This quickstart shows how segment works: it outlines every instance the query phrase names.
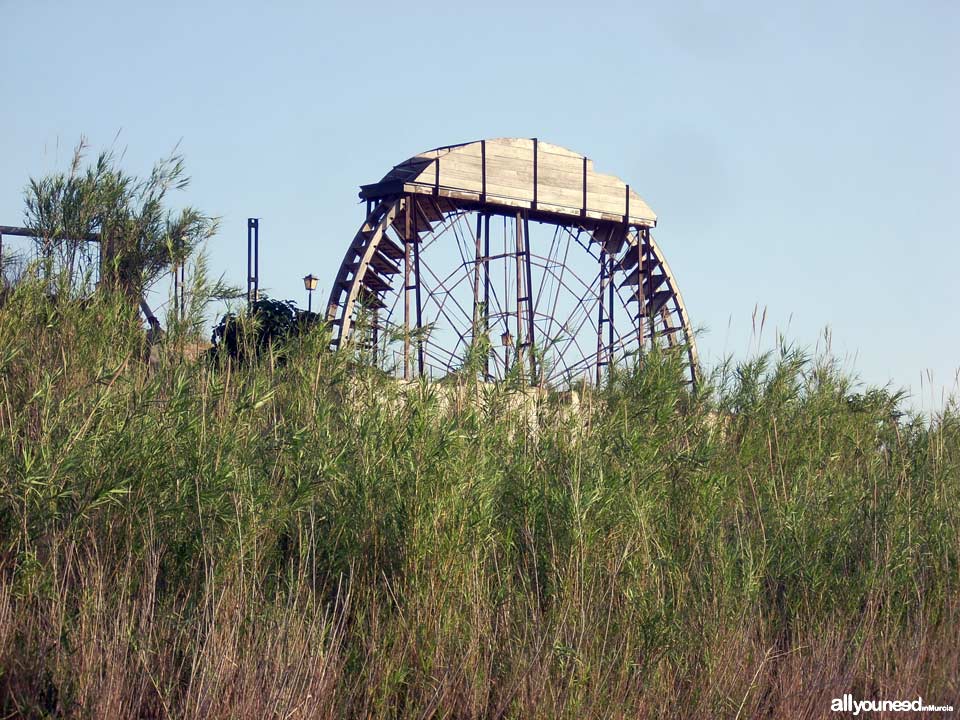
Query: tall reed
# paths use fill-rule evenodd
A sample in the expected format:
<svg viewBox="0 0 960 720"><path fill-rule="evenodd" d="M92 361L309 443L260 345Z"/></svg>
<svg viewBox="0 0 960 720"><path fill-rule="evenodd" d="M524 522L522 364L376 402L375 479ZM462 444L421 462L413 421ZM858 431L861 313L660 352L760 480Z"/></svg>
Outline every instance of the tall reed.
<svg viewBox="0 0 960 720"><path fill-rule="evenodd" d="M960 418L953 408L932 419L903 415L902 397L883 389L861 388L828 357L810 357L790 347L718 371L693 398L675 358L665 353L618 373L603 390L584 390L576 410L557 397L521 397L517 388L443 384L405 386L327 349L322 331L306 336L244 364L188 362L172 351L157 364L145 364L141 330L122 300L100 294L87 303L56 302L29 281L18 287L0 309L0 717L827 717L833 697L925 699L960 706L958 555L960 548Z"/></svg>

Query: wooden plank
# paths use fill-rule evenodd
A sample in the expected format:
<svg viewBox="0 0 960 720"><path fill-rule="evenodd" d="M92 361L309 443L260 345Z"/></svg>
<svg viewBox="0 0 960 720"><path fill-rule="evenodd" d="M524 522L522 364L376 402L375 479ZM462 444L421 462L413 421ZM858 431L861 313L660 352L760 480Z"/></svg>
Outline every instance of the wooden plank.
<svg viewBox="0 0 960 720"><path fill-rule="evenodd" d="M381 238L377 248L378 251L392 260L401 260L404 256L404 252L402 248L394 242L385 234Z"/></svg>
<svg viewBox="0 0 960 720"><path fill-rule="evenodd" d="M621 219L627 209L625 201L626 187L624 182L615 176L596 172L592 161L587 160L587 200L585 209L583 199L583 156L560 146L541 141L537 141L537 185L534 191L533 140L522 138L497 138L483 141L484 153L480 141L439 148L422 153L396 167L394 177L429 186L439 185L451 192L438 193L452 199L479 196L484 190L484 165L486 165L487 191L491 201L497 202L497 198L508 200L507 205L516 207L521 202L532 203L535 196L538 204L548 205L561 214L567 214L566 210L586 211L587 217ZM631 223L647 226L655 226L656 216L642 198L631 189L629 207ZM364 186L366 195L376 194L377 186ZM440 158L438 179L437 174L436 158Z"/></svg>
<svg viewBox="0 0 960 720"><path fill-rule="evenodd" d="M529 165L515 160L506 162L489 158L487 162L487 194L532 201L534 196L532 157ZM538 200L548 204L579 208L582 204L582 170L565 172L546 169L540 170L538 164ZM587 208L610 214L622 216L625 212L625 185L615 177L588 173ZM454 188L479 193L483 191L482 164L480 158L450 156L440 163L440 180L441 187ZM631 216L655 220L655 216L640 196L631 190ZM435 168L430 167L422 172L416 181L429 185L436 182Z"/></svg>
<svg viewBox="0 0 960 720"><path fill-rule="evenodd" d="M644 288L644 296L648 297L652 296L654 291L658 289L666 280L665 276L660 273L655 275L649 275L645 277ZM635 270L633 273L620 283L619 287L630 286L638 286L638 278Z"/></svg>
<svg viewBox="0 0 960 720"><path fill-rule="evenodd" d="M508 197L533 201L532 175L528 185L522 179L500 182L499 177L488 175L487 186L487 195ZM545 203L580 209L582 201L582 190L540 183L538 187L538 199ZM623 188L617 193L607 193L589 189L587 208L622 217L625 211L625 200ZM480 194L483 188L481 179L461 172L442 171L440 176L441 188L454 189ZM631 192L631 216L652 220L656 218L642 200ZM423 186L432 188L432 178L424 178Z"/></svg>
<svg viewBox="0 0 960 720"><path fill-rule="evenodd" d="M673 295L670 290L661 290L647 299L647 306L646 310L648 314L653 315L657 314L669 300ZM627 302L636 302L636 296L632 296Z"/></svg>
<svg viewBox="0 0 960 720"><path fill-rule="evenodd" d="M399 266L395 264L383 254L380 251L380 247L377 252L371 257L371 266L383 276L399 274L400 270Z"/></svg>
<svg viewBox="0 0 960 720"><path fill-rule="evenodd" d="M377 273L367 271L360 280L366 288L376 293L382 293L388 291L391 287L389 283L385 282Z"/></svg>
<svg viewBox="0 0 960 720"><path fill-rule="evenodd" d="M637 256L636 245L632 245L629 251L615 265L615 269L621 271L628 271L636 267L638 259ZM651 269L655 269L659 266L659 262L655 259L648 257L645 258L642 266L644 273L648 273ZM636 284L634 280L631 284Z"/></svg>
<svg viewBox="0 0 960 720"><path fill-rule="evenodd" d="M378 310L385 309L386 305L378 295L362 287L358 292L357 299L363 306L369 309Z"/></svg>
<svg viewBox="0 0 960 720"><path fill-rule="evenodd" d="M554 182L580 188L583 169L575 162L566 162L560 167L544 161L538 153L538 174L540 182ZM501 158L487 156L487 171L488 177L498 173L503 173L507 175L515 174L525 182L532 182L533 174L532 154L529 159ZM479 178L482 174L483 163L481 158L469 156L451 155L441 159L441 176L447 175L447 170L466 173ZM603 179L598 181L599 184L610 184L609 180ZM432 171L423 171L429 175Z"/></svg>
<svg viewBox="0 0 960 720"><path fill-rule="evenodd" d="M593 220L619 222L623 221L622 211L618 213L589 208L582 214L578 203L577 207L556 206L553 212L560 214L583 217ZM480 192L475 192L453 188L441 188L439 195L455 201L480 202ZM487 197L487 201L492 204L513 207L530 208L532 196L527 199L520 199L504 195ZM433 195L433 185L405 183L401 192L423 195ZM655 218L634 215L631 207L631 224L652 227L656 225Z"/></svg>

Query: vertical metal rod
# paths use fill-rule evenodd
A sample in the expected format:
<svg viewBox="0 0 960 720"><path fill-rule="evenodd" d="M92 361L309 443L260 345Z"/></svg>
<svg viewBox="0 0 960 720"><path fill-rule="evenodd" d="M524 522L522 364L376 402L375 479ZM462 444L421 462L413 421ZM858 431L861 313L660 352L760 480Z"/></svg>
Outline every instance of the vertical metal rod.
<svg viewBox="0 0 960 720"><path fill-rule="evenodd" d="M404 350L403 365L404 379L410 381L410 316L411 264L411 219L412 209L409 195L404 200L405 211L404 244Z"/></svg>
<svg viewBox="0 0 960 720"><path fill-rule="evenodd" d="M248 304L258 299L259 277L259 218L248 218L248 233L247 296Z"/></svg>
<svg viewBox="0 0 960 720"><path fill-rule="evenodd" d="M482 218L478 213L476 221L475 248L475 262L473 284L473 299L474 303L473 312L473 329L474 343L476 343L476 337L478 333L481 313L480 288L480 268L483 261L482 250Z"/></svg>
<svg viewBox="0 0 960 720"><path fill-rule="evenodd" d="M481 202L486 202L486 192L487 188L486 183L486 141L481 139Z"/></svg>
<svg viewBox="0 0 960 720"><path fill-rule="evenodd" d="M533 313L532 280L532 263L530 245L529 220L528 213L524 211L524 250L526 285L527 324L528 334L527 340L531 373L531 383L536 379L535 342L535 319Z"/></svg>
<svg viewBox="0 0 960 720"><path fill-rule="evenodd" d="M413 216L413 246L415 285L416 317L418 363L419 378L424 376L424 356L422 332L422 317L421 282L417 209L417 204L415 196L411 195Z"/></svg>
<svg viewBox="0 0 960 720"><path fill-rule="evenodd" d="M248 307L251 302L251 289L252 267L252 244L251 227L252 219L248 219L247 253L247 271L246 275L247 285L247 299Z"/></svg>
<svg viewBox="0 0 960 720"><path fill-rule="evenodd" d="M637 237L638 266L638 288L637 292L638 308L638 330L639 348L641 356L644 348L645 320L646 311L645 290L644 253L644 247L647 243L650 231L646 228L638 228Z"/></svg>
<svg viewBox="0 0 960 720"><path fill-rule="evenodd" d="M608 291L609 295L608 300L609 308L607 312L608 318L608 346L607 351L608 373L613 362L614 345L615 290L614 273L614 256L612 253L608 255ZM627 233L626 227L622 232Z"/></svg>
<svg viewBox="0 0 960 720"><path fill-rule="evenodd" d="M536 210L538 202L538 139L533 137L533 196L532 207Z"/></svg>
<svg viewBox="0 0 960 720"><path fill-rule="evenodd" d="M588 160L584 155L582 162L582 201L581 216L586 216L587 208L587 182Z"/></svg>
<svg viewBox="0 0 960 720"><path fill-rule="evenodd" d="M254 300L259 301L259 220L255 218L254 223Z"/></svg>
<svg viewBox="0 0 960 720"><path fill-rule="evenodd" d="M186 302L185 261L180 267L180 319L182 320L185 318Z"/></svg>
<svg viewBox="0 0 960 720"><path fill-rule="evenodd" d="M523 344L523 325L521 308L520 304L522 299L522 260L521 256L522 250L522 234L521 215L518 210L515 217L516 241L516 319L515 362L519 364L521 379L523 374L522 354Z"/></svg>
<svg viewBox="0 0 960 720"><path fill-rule="evenodd" d="M605 243L601 243L600 256L599 260L600 264L600 270L598 300L597 345L596 374L596 383L598 387L601 383L602 378L603 356L603 324L605 320L605 299L607 280L607 253Z"/></svg>
<svg viewBox="0 0 960 720"><path fill-rule="evenodd" d="M489 264L490 250L490 214L484 214L484 274L484 331L489 338L490 294L490 268ZM484 366L485 379L490 378L489 365L489 353L486 354Z"/></svg>
<svg viewBox="0 0 960 720"><path fill-rule="evenodd" d="M176 318L180 303L179 300L180 295L179 284L179 267L177 263L174 263L172 270L173 282L173 298L172 315Z"/></svg>

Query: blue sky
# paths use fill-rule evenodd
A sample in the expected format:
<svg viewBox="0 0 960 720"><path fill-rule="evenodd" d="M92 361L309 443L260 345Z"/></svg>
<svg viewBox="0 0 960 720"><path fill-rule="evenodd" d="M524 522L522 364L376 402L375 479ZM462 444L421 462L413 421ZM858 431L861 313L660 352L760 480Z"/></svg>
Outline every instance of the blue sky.
<svg viewBox="0 0 960 720"><path fill-rule="evenodd" d="M182 200L222 217L222 230L209 246L212 265L238 284L244 283L246 217L262 217L262 282L274 295L303 301L302 275L313 271L327 288L362 216L356 186L378 180L394 163L429 147L488 137L538 137L589 155L600 171L619 175L640 192L659 215L658 240L677 276L707 363L771 344L774 329L811 348L829 326L835 353L847 356L866 382L910 387L916 404L930 408L943 387L953 388L960 358L957 329L960 208L959 93L960 5L951 2L711 3L432 3L61 2L0 0L5 39L0 50L0 225L22 222L22 188L29 177L64 168L81 134L97 149L112 145L123 151L129 170L143 172L179 142L194 181ZM755 306L768 309L765 336L751 339L751 317Z"/></svg>

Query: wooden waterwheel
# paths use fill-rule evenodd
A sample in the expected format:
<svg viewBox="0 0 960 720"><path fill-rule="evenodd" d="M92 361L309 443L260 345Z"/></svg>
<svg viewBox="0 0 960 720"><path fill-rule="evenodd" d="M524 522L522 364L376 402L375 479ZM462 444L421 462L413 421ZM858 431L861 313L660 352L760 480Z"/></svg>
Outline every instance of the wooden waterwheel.
<svg viewBox="0 0 960 720"><path fill-rule="evenodd" d="M677 282L652 235L657 216L637 193L619 178L595 172L592 160L564 148L534 139L500 138L438 148L417 155L395 166L379 182L361 187L360 198L366 201L366 217L348 248L330 291L326 318L333 328L333 347L351 347L379 365L408 379L418 376L438 377L469 368L490 382L514 373L530 383L557 387L586 379L600 383L611 365L642 357L654 344L681 353L692 385L698 379L695 341Z"/></svg>

